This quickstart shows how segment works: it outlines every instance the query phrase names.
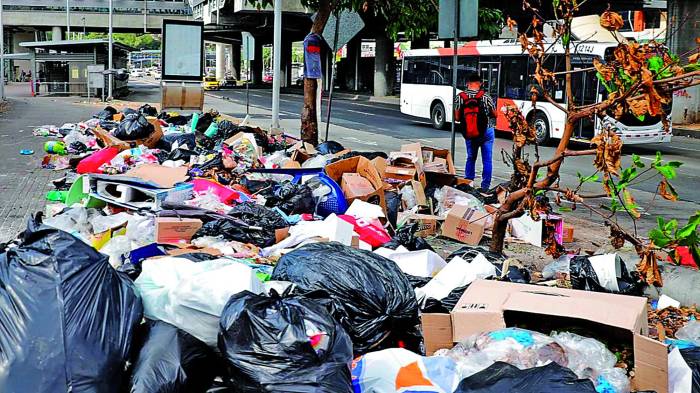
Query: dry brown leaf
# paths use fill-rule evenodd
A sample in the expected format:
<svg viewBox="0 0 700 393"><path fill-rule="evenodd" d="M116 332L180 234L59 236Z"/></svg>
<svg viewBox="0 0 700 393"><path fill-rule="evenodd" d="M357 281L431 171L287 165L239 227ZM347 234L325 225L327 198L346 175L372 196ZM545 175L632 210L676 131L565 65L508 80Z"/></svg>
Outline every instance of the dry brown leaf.
<svg viewBox="0 0 700 393"><path fill-rule="evenodd" d="M689 63L697 63L700 58L700 52L698 53L696 53L690 56L689 57L688 59Z"/></svg>
<svg viewBox="0 0 700 393"><path fill-rule="evenodd" d="M604 12L601 16L600 21L600 25L604 28L610 31L616 31L624 26L624 21L622 17L617 13L609 10Z"/></svg>
<svg viewBox="0 0 700 393"><path fill-rule="evenodd" d="M659 287L663 286L663 281L660 273L658 268L658 264L654 252L649 248L643 251L640 262L637 266L637 269L641 276L647 283L649 285L653 285Z"/></svg>
<svg viewBox="0 0 700 393"><path fill-rule="evenodd" d="M510 16L507 17L507 21L506 23L509 29L509 31L513 32L515 27L517 30L517 25L516 21L510 18Z"/></svg>
<svg viewBox="0 0 700 393"><path fill-rule="evenodd" d="M611 226L610 229L610 238L611 244L615 249L619 249L623 247L625 242L625 239L624 234L613 226Z"/></svg>
<svg viewBox="0 0 700 393"><path fill-rule="evenodd" d="M596 146L596 156L594 162L594 166L600 171L604 173L609 173L617 175L621 165L622 141L616 133L612 131L604 132L597 135L591 140L591 144Z"/></svg>
<svg viewBox="0 0 700 393"><path fill-rule="evenodd" d="M629 190L625 189L623 192L623 196L626 208L626 209L633 218L638 219L641 217L641 214L635 206L635 200L631 193L630 194Z"/></svg>
<svg viewBox="0 0 700 393"><path fill-rule="evenodd" d="M631 101L629 100L627 101L631 112L636 116L641 116L646 115L649 111L649 105L648 101L643 99Z"/></svg>
<svg viewBox="0 0 700 393"><path fill-rule="evenodd" d="M596 57L593 61L593 64L596 69L603 77L606 81L611 81L614 73L614 68L611 66L602 64Z"/></svg>
<svg viewBox="0 0 700 393"><path fill-rule="evenodd" d="M659 189L658 187L659 195L661 196L665 199L671 201L677 201L678 199L678 195L673 192L672 192L666 179L664 177L659 184Z"/></svg>

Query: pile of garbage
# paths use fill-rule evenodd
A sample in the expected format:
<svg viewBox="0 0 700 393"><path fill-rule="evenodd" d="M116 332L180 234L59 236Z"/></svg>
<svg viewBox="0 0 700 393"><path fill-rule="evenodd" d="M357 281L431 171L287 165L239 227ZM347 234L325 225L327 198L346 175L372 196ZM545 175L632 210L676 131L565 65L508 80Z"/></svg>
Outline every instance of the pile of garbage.
<svg viewBox="0 0 700 393"><path fill-rule="evenodd" d="M450 151L410 143L393 152L355 152L331 140L314 147L288 136L238 124L237 120L213 110L185 115L145 105L137 109L107 107L90 119L73 124L37 127L33 134L47 138L43 167L61 172L45 210L31 219L26 230L0 250L0 354L0 385L11 391L64 391L147 392L246 392L273 391L364 392L427 391L435 392L540 391L626 393L634 387L653 389L676 381L648 378L648 368L667 364L663 355L650 361L639 351L622 363L620 353L633 351L632 339L647 338L646 304L639 278L614 255L567 255L546 268L542 275L559 289L532 284L532 272L516 260L481 247L489 236L503 186L484 194L456 175ZM547 226L527 215L510 221L509 236L540 247L545 237L554 236L561 244L571 241L573 230L554 214L541 214ZM454 244L449 252L432 246L437 236ZM620 312L603 312L601 303ZM669 349L656 340L664 357ZM685 340L688 350L699 340ZM687 367L696 367L688 355Z"/></svg>

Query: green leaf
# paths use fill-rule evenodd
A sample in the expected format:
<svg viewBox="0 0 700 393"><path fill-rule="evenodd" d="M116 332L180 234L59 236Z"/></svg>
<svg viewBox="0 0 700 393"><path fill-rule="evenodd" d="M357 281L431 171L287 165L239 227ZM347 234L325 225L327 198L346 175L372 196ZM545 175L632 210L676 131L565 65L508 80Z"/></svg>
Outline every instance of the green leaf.
<svg viewBox="0 0 700 393"><path fill-rule="evenodd" d="M559 6L560 2L560 0L553 0L552 3L553 7L555 8Z"/></svg>
<svg viewBox="0 0 700 393"><path fill-rule="evenodd" d="M640 156L636 154L632 154L631 158L634 165L639 168L644 168L645 166L645 165L641 160Z"/></svg>
<svg viewBox="0 0 700 393"><path fill-rule="evenodd" d="M694 261L696 265L696 266L700 267L700 247L696 244L692 244L694 245L689 246Z"/></svg>
<svg viewBox="0 0 700 393"><path fill-rule="evenodd" d="M655 166L659 165L662 159L662 155L661 152L657 151L656 154L654 162L653 161L652 166Z"/></svg>
<svg viewBox="0 0 700 393"><path fill-rule="evenodd" d="M657 219L657 224L659 229L663 230L664 226L664 218L660 216L658 216Z"/></svg>
<svg viewBox="0 0 700 393"><path fill-rule="evenodd" d="M608 83L600 72L597 72L596 75L599 80L601 83L606 89L608 93L611 93L617 90L618 89L614 88L610 85Z"/></svg>
<svg viewBox="0 0 700 393"><path fill-rule="evenodd" d="M571 212L574 210L570 207L569 207L562 206L558 208L558 211L562 213L566 213Z"/></svg>
<svg viewBox="0 0 700 393"><path fill-rule="evenodd" d="M678 223L676 219L670 219L664 226L664 232L669 233L675 233L678 227Z"/></svg>
<svg viewBox="0 0 700 393"><path fill-rule="evenodd" d="M537 190L534 195L537 196L539 196L544 195L546 191L544 190Z"/></svg>
<svg viewBox="0 0 700 393"><path fill-rule="evenodd" d="M686 225L676 232L675 236L679 239L686 238L696 233L698 225L700 225L700 213L696 213L694 216L690 217L687 225Z"/></svg>
<svg viewBox="0 0 700 393"><path fill-rule="evenodd" d="M566 47L569 45L570 41L570 33L568 32L562 35L562 44L565 48Z"/></svg>
<svg viewBox="0 0 700 393"><path fill-rule="evenodd" d="M648 69L654 73L656 74L663 68L664 64L663 58L659 56L654 56L648 59Z"/></svg>
<svg viewBox="0 0 700 393"><path fill-rule="evenodd" d="M655 166L655 167L659 173L667 179L671 180L675 178L676 174L675 167L669 166L668 164L666 165L659 165Z"/></svg>
<svg viewBox="0 0 700 393"><path fill-rule="evenodd" d="M683 163L679 161L670 161L666 164L674 168L678 168L683 165Z"/></svg>
<svg viewBox="0 0 700 393"><path fill-rule="evenodd" d="M649 233L649 239L658 247L663 247L667 246L670 242L670 240L661 230L654 228Z"/></svg>

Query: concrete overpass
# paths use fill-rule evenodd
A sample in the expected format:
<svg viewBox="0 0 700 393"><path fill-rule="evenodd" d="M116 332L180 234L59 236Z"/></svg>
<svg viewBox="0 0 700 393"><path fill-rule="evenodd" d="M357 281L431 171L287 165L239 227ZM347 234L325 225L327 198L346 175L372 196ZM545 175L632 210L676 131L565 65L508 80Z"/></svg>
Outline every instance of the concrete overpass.
<svg viewBox="0 0 700 393"><path fill-rule="evenodd" d="M107 32L108 26L109 4L108 0L69 0L71 37L66 37L68 22L65 0L3 0L3 18L5 47L7 53L21 54L30 51L20 45L21 43L51 40L57 41L74 38L77 34L85 32ZM113 31L118 32L139 32L160 33L163 19L192 19L191 9L186 0L113 0ZM6 69L9 78L15 80L22 70L28 73L31 69L29 60L12 60Z"/></svg>

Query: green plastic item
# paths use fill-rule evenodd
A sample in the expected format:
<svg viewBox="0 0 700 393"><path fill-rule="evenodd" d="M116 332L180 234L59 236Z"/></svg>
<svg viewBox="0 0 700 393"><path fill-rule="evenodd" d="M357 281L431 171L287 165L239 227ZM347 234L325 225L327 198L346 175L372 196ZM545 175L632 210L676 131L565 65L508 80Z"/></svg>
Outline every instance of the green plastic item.
<svg viewBox="0 0 700 393"><path fill-rule="evenodd" d="M270 280L271 279L271 275L267 273L259 272L259 270L256 274L257 278L261 280L262 282L266 282Z"/></svg>
<svg viewBox="0 0 700 393"><path fill-rule="evenodd" d="M99 199L93 197L84 191L84 183L89 178L85 175L82 175L77 178L68 191L65 199L65 203L67 206L71 206L77 203L89 208L101 208L106 206L105 202Z"/></svg>
<svg viewBox="0 0 700 393"><path fill-rule="evenodd" d="M44 151L50 154L67 155L68 153L66 147L64 143L60 141L47 141L44 145Z"/></svg>
<svg viewBox="0 0 700 393"><path fill-rule="evenodd" d="M194 133L196 131L196 127L199 119L199 113L194 113L192 116L191 124L191 128L190 132Z"/></svg>
<svg viewBox="0 0 700 393"><path fill-rule="evenodd" d="M215 136L218 132L218 125L216 122L212 122L205 132L205 136L206 136L209 138L211 138Z"/></svg>
<svg viewBox="0 0 700 393"><path fill-rule="evenodd" d="M63 191L53 190L48 192L47 191L46 198L47 200L57 202L65 202L68 192L69 191Z"/></svg>

